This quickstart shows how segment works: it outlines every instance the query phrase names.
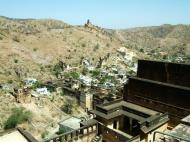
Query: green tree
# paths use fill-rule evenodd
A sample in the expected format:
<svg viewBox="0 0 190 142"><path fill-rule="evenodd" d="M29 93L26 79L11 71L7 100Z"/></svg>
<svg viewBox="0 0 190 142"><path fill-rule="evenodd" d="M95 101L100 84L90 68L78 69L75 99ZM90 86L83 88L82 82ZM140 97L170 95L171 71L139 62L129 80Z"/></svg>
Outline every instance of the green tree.
<svg viewBox="0 0 190 142"><path fill-rule="evenodd" d="M84 43L82 43L82 47L86 47L86 44Z"/></svg>
<svg viewBox="0 0 190 142"><path fill-rule="evenodd" d="M65 133L67 131L62 127L60 127L58 132L55 133L59 135Z"/></svg>
<svg viewBox="0 0 190 142"><path fill-rule="evenodd" d="M62 71L63 71L61 66L59 64L55 64L53 68L53 74L57 77L55 78L59 78L59 74L60 76Z"/></svg>
<svg viewBox="0 0 190 142"><path fill-rule="evenodd" d="M100 70L98 69L91 71L92 76L95 77L99 76L100 74Z"/></svg>
<svg viewBox="0 0 190 142"><path fill-rule="evenodd" d="M28 111L22 107L20 108L14 108L12 111L12 113L4 124L4 129L8 129L15 128L17 125L18 124L22 123L31 119L32 113L29 111Z"/></svg>
<svg viewBox="0 0 190 142"><path fill-rule="evenodd" d="M62 61L60 60L59 62L54 65L52 70L54 75L57 77L55 78L59 78L60 75L62 78L62 73L64 70L66 66L66 64Z"/></svg>
<svg viewBox="0 0 190 142"><path fill-rule="evenodd" d="M41 134L41 138L43 138L43 139L47 137L48 133L49 132L45 131Z"/></svg>
<svg viewBox="0 0 190 142"><path fill-rule="evenodd" d="M75 71L72 72L64 73L64 77L67 78L68 78L77 79L75 80L79 79L80 74L77 72L73 72Z"/></svg>
<svg viewBox="0 0 190 142"><path fill-rule="evenodd" d="M65 103L62 108L63 111L68 114L72 114L73 110L72 112L73 106L73 105L69 103Z"/></svg>
<svg viewBox="0 0 190 142"><path fill-rule="evenodd" d="M72 114L75 108L76 110L77 106L77 103L75 99L67 99L64 103L61 108L61 110L68 114Z"/></svg>

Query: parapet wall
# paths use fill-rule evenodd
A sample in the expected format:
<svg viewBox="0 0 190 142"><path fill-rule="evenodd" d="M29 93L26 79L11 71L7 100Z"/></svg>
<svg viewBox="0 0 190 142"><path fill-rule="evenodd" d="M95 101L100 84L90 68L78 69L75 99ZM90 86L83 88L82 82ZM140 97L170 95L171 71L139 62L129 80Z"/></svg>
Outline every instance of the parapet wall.
<svg viewBox="0 0 190 142"><path fill-rule="evenodd" d="M140 137L138 134L138 136L131 139L119 133L114 130L107 127L99 123L98 126L98 134L101 135L102 135L102 140L108 142L129 142L134 141L134 142L138 141L138 142L140 141Z"/></svg>
<svg viewBox="0 0 190 142"><path fill-rule="evenodd" d="M137 77L153 80L163 82L179 85L183 86L190 87L190 74L189 76L190 70L190 65L186 64L172 63L168 62L152 61L142 60L138 60L138 66Z"/></svg>
<svg viewBox="0 0 190 142"><path fill-rule="evenodd" d="M53 137L50 139L43 141L44 142L65 142L69 141L80 142L91 142L93 138L97 135L97 124L92 124L94 125L85 126L73 131L69 132Z"/></svg>

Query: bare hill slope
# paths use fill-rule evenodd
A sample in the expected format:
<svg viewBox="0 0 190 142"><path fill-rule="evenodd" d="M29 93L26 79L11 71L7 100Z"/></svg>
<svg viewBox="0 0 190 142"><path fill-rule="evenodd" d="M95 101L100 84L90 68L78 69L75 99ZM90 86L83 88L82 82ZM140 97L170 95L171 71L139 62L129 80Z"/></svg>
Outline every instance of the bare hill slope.
<svg viewBox="0 0 190 142"><path fill-rule="evenodd" d="M57 20L47 19L16 19L4 17L0 17L0 78L2 82L10 80L17 80L21 75L22 77L33 76L42 79L48 79L52 77L49 68L59 60L76 67L80 67L80 62L83 57L86 57L95 62L101 57L104 57L108 52L111 56L113 54L117 56L117 49L124 46L130 50L137 53L138 58L165 60L183 62L189 62L190 48L190 26L186 25L178 25L174 26L170 25L166 25L154 27L149 27L120 30L113 30L103 29L92 24L87 24L84 26L73 26Z"/></svg>

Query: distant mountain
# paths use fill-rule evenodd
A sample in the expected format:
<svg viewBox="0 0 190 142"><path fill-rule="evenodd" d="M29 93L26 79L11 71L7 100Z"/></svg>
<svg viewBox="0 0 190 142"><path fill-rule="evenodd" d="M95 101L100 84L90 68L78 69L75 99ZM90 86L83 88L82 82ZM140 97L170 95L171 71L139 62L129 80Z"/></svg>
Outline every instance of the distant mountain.
<svg viewBox="0 0 190 142"><path fill-rule="evenodd" d="M16 32L30 34L39 32L43 30L52 29L61 29L69 26L69 25L61 21L49 19L39 19L41 20L33 19L19 19L9 18L1 16L0 19L0 29L3 30L10 30L11 32L15 31Z"/></svg>
<svg viewBox="0 0 190 142"><path fill-rule="evenodd" d="M144 50L144 52L148 52L154 50L156 51L154 52L165 52L166 55L171 54L169 55L178 54L189 56L190 54L190 25L171 25L165 24L167 25L148 27L136 28L121 30L116 30L112 33L115 37L119 37L121 41L132 48L134 48L140 50Z"/></svg>

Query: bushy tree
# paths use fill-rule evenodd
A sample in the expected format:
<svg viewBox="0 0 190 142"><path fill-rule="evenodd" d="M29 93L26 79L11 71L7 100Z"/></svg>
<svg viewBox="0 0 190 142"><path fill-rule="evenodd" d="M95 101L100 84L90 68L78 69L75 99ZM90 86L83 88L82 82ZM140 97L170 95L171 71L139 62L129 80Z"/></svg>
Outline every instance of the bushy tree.
<svg viewBox="0 0 190 142"><path fill-rule="evenodd" d="M4 129L9 129L14 128L18 125L17 124L23 123L21 122L29 121L27 120L31 119L32 114L31 112L26 110L22 107L20 108L14 108L12 111L12 113L4 124Z"/></svg>
<svg viewBox="0 0 190 142"><path fill-rule="evenodd" d="M60 61L54 65L53 68L53 74L57 77L55 78L59 78L60 75L61 77L61 75L64 70L66 65L63 61Z"/></svg>
<svg viewBox="0 0 190 142"><path fill-rule="evenodd" d="M64 76L66 78L68 78L77 79L75 80L79 79L79 75L80 76L78 72L67 72L69 73L65 73Z"/></svg>
<svg viewBox="0 0 190 142"><path fill-rule="evenodd" d="M72 112L73 106L71 103L65 103L62 107L62 109L65 113L70 114L72 114L73 110Z"/></svg>
<svg viewBox="0 0 190 142"><path fill-rule="evenodd" d="M96 77L100 75L100 70L97 69L90 72L94 78L95 77Z"/></svg>
<svg viewBox="0 0 190 142"><path fill-rule="evenodd" d="M62 127L60 127L58 132L55 133L59 135L65 133L67 131Z"/></svg>
<svg viewBox="0 0 190 142"><path fill-rule="evenodd" d="M41 134L41 136L43 139L47 137L48 133L49 132L45 131Z"/></svg>
<svg viewBox="0 0 190 142"><path fill-rule="evenodd" d="M68 114L72 114L74 110L74 108L75 110L77 105L76 100L72 99L67 99L64 103L62 107L61 108L64 112Z"/></svg>

